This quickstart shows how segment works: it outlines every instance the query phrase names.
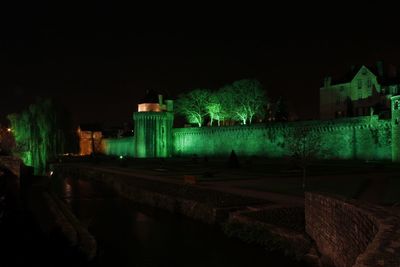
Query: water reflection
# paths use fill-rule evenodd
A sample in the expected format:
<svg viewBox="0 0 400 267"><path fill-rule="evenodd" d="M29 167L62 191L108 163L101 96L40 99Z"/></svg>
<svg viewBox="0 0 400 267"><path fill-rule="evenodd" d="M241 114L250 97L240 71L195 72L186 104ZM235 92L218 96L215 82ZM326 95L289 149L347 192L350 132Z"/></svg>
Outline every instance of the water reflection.
<svg viewBox="0 0 400 267"><path fill-rule="evenodd" d="M72 186L67 182L65 182L64 185L64 195L67 201L70 202L71 198L73 197L72 190Z"/></svg>
<svg viewBox="0 0 400 267"><path fill-rule="evenodd" d="M99 253L96 265L101 266L183 266L187 267L198 266L250 266L303 266L298 263L290 260L279 254L272 254L257 246L252 246L235 239L229 239L217 228L194 221L182 216L143 206L134 204L118 197L103 185L69 177L59 180L62 189L59 193L69 204L78 218L85 224L98 241Z"/></svg>

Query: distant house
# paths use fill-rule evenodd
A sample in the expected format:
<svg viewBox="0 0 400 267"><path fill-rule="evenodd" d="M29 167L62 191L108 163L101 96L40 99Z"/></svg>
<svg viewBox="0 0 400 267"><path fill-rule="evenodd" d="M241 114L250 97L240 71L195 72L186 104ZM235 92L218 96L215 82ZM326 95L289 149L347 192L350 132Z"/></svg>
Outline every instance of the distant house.
<svg viewBox="0 0 400 267"><path fill-rule="evenodd" d="M77 132L79 139L80 155L90 155L94 153L98 153L102 152L101 142L103 137L102 136L102 127L98 124L82 124L78 127Z"/></svg>
<svg viewBox="0 0 400 267"><path fill-rule="evenodd" d="M320 119L330 119L344 117L361 116L370 115L372 112L376 114L384 115L390 111L390 96L397 95L400 91L400 79L398 78L396 69L392 66L384 68L382 62L378 62L376 67L367 67L363 65L360 68L352 67L350 72L342 79L333 81L331 77L325 77L323 86L320 89ZM390 116L390 113L385 116Z"/></svg>

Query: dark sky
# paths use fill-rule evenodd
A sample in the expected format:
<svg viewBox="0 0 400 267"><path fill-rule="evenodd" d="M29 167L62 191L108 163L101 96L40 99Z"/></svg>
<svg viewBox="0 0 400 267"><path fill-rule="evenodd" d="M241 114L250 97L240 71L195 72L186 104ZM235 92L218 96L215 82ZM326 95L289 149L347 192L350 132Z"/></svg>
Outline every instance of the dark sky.
<svg viewBox="0 0 400 267"><path fill-rule="evenodd" d="M71 111L75 123L102 122L108 125L117 125L130 121L139 101L146 89L160 90L168 93L173 97L186 90L197 88L215 89L239 79L255 78L260 80L273 100L281 95L302 119L318 118L319 87L325 74L340 75L347 71L353 64L370 64L380 60L400 66L400 42L396 17L375 14L371 9L359 19L352 14L328 14L317 12L317 16L310 17L311 12L294 15L267 9L256 12L230 13L215 13L211 15L202 12L190 13L180 16L166 12L161 16L151 9L145 16L138 7L114 6L106 2L76 6L49 6L32 1L30 6L0 7L1 24L0 29L0 121L4 123L6 114L19 111L38 97L52 97Z"/></svg>

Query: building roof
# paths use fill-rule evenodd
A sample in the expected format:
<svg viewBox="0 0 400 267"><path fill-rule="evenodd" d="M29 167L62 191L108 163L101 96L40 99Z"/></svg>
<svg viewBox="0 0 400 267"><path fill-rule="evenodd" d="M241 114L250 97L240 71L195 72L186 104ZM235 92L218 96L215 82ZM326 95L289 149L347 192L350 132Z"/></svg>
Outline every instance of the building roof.
<svg viewBox="0 0 400 267"><path fill-rule="evenodd" d="M375 65L370 66L360 65L352 65L349 71L340 77L334 78L331 83L333 85L347 83L351 82L355 76L360 70L364 66L369 70L375 75L377 75L378 83L382 85L389 85L400 84L400 76L396 73L398 73L397 68L393 65L389 64L385 64L381 61L377 61Z"/></svg>
<svg viewBox="0 0 400 267"><path fill-rule="evenodd" d="M364 65L356 66L352 65L354 66L351 66L351 69L342 76L338 78L332 79L332 83L333 85L338 84L348 83L352 81L356 75ZM373 68L367 67L365 66L367 69L371 71L374 75L378 76L376 72Z"/></svg>

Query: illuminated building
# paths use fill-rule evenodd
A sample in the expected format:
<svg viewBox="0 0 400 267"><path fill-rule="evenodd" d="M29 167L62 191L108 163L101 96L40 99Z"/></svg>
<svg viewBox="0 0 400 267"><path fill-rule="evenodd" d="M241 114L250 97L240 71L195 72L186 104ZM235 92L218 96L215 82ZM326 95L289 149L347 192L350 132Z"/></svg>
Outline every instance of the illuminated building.
<svg viewBox="0 0 400 267"><path fill-rule="evenodd" d="M345 117L363 116L370 115L371 113L380 115L388 118L390 115L390 97L397 94L400 90L400 79L398 78L396 68L390 65L385 68L382 62L377 62L376 67L370 67L362 66L358 68L353 66L348 74L342 79L332 81L332 77L325 77L323 86L320 89L320 119L329 119Z"/></svg>
<svg viewBox="0 0 400 267"><path fill-rule="evenodd" d="M102 134L101 127L98 125L83 124L78 127L77 132L79 139L80 155L90 155L94 153L98 153L102 152L102 148L101 144L102 138Z"/></svg>

